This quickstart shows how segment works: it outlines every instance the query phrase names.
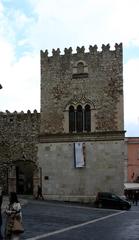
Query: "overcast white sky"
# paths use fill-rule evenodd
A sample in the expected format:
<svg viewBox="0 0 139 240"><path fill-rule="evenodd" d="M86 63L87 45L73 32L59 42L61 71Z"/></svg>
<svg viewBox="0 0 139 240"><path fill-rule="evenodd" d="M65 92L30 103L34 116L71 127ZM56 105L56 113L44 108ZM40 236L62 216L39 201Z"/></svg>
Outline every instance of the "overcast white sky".
<svg viewBox="0 0 139 240"><path fill-rule="evenodd" d="M75 52L77 46L85 46L87 52L90 45L97 44L100 49L102 44L110 44L112 49L116 43L123 42L124 54L124 100L125 122L125 129L127 132L126 136L139 136L139 109L138 105L139 101L139 29L138 25L139 21L139 0L50 0L0 0L0 82L4 88L0 90L0 111L10 110L11 112L16 111L24 111L37 109L40 112L40 50L48 49L50 56L53 48L57 49L59 46L62 54L65 47L69 48L71 46Z"/></svg>

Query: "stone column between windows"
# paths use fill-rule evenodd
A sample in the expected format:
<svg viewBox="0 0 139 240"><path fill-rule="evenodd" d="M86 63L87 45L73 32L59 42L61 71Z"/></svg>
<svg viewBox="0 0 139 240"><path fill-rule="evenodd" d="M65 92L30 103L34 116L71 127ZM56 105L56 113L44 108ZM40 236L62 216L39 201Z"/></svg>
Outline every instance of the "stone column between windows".
<svg viewBox="0 0 139 240"><path fill-rule="evenodd" d="M96 122L95 115L96 111L91 109L91 132L94 132L96 129Z"/></svg>
<svg viewBox="0 0 139 240"><path fill-rule="evenodd" d="M67 110L65 111L64 112L64 118L63 125L64 131L65 133L69 133L69 111Z"/></svg>

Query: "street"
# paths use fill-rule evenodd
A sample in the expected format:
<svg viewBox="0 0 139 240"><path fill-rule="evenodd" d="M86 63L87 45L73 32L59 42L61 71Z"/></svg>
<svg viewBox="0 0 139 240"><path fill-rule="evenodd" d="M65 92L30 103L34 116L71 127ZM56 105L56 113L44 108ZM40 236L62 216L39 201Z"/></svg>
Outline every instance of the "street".
<svg viewBox="0 0 139 240"><path fill-rule="evenodd" d="M46 240L44 239L51 240L101 240L99 239L108 240L139 240L139 206L132 206L131 210L127 211L122 211L107 209L96 209L92 207L85 206L77 204L64 203L54 202L41 201L29 200L28 203L23 206L23 216L25 231L22 235L22 239L35 240L39 239Z"/></svg>

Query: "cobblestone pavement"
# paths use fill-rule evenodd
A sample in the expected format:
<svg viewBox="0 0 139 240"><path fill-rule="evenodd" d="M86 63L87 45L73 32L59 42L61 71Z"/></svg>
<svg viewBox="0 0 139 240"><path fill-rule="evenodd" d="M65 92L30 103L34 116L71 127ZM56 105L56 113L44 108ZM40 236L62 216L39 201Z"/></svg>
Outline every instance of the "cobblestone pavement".
<svg viewBox="0 0 139 240"><path fill-rule="evenodd" d="M56 202L44 201L28 200L23 206L23 215L25 231L23 235L22 234L22 239L35 240L41 239L43 240L47 239L48 240L102 240L138 240L139 232L139 206L132 206L131 211L120 211L105 209L97 209L77 204L61 203Z"/></svg>

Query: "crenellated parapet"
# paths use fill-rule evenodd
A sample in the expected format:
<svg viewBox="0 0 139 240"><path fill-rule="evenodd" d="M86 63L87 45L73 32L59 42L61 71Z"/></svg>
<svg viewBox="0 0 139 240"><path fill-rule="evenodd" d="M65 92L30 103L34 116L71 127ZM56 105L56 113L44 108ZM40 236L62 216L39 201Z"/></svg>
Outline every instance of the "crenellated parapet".
<svg viewBox="0 0 139 240"><path fill-rule="evenodd" d="M18 111L11 112L8 110L7 110L4 112L0 112L0 116L4 115L8 115L6 116L11 115L15 116L20 115L24 115L37 114L41 114L39 113L38 113L36 109L32 112L29 110L27 110L27 112L22 111L20 112L16 112Z"/></svg>
<svg viewBox="0 0 139 240"><path fill-rule="evenodd" d="M52 52L53 56L57 56L55 57L60 56L60 49L58 47L57 50L53 49Z"/></svg>
<svg viewBox="0 0 139 240"><path fill-rule="evenodd" d="M76 48L77 54L84 54L85 52L85 47L83 45L82 47L78 47Z"/></svg>
<svg viewBox="0 0 139 240"><path fill-rule="evenodd" d="M91 44L89 47L89 50L92 55L93 54L97 54L97 49L98 49L97 45L92 46Z"/></svg>
<svg viewBox="0 0 139 240"><path fill-rule="evenodd" d="M44 53L41 49L40 54L41 52L41 57L48 57L48 50L45 50Z"/></svg>
<svg viewBox="0 0 139 240"><path fill-rule="evenodd" d="M59 48L55 49L52 49L52 56L50 57L66 56L70 56L76 54L78 55L83 54L90 53L91 55L94 54L94 55L99 54L101 53L102 55L106 53L111 53L115 52L117 56L118 54L121 55L122 53L122 43L118 44L116 43L113 50L111 50L110 45L111 44L102 44L101 49L103 50L98 50L98 46L96 45L92 46L91 44L89 47L89 53L87 50L85 53L85 47L83 46L81 47L77 46L76 51L75 53L72 53L73 51L72 47L66 48L64 50L64 54L60 54L61 52ZM49 57L48 54L48 50L45 50L44 53L41 49L41 57L45 58Z"/></svg>
<svg viewBox="0 0 139 240"><path fill-rule="evenodd" d="M71 55L72 53L72 48L71 47L67 49L67 48L64 49L65 55Z"/></svg>
<svg viewBox="0 0 139 240"><path fill-rule="evenodd" d="M116 42L115 47L116 56L117 55L122 55L122 43L118 44Z"/></svg>
<svg viewBox="0 0 139 240"><path fill-rule="evenodd" d="M110 51L110 45L108 44L106 45L102 44L102 52L106 52Z"/></svg>
<svg viewBox="0 0 139 240"><path fill-rule="evenodd" d="M0 124L2 128L4 127L5 129L8 128L12 127L14 124L15 130L17 125L18 126L20 122L20 125L24 125L27 123L25 122L31 123L27 126L31 127L29 126L36 124L34 125L39 125L40 121L40 113L37 112L37 110L34 110L32 113L29 109L26 113L24 111L18 112L17 111L11 112L7 110L4 112L0 112Z"/></svg>

